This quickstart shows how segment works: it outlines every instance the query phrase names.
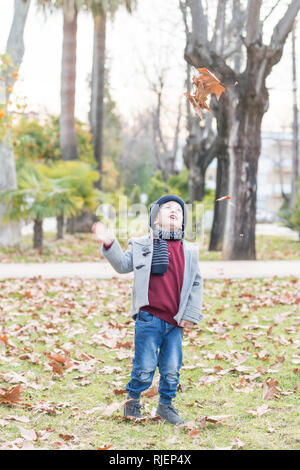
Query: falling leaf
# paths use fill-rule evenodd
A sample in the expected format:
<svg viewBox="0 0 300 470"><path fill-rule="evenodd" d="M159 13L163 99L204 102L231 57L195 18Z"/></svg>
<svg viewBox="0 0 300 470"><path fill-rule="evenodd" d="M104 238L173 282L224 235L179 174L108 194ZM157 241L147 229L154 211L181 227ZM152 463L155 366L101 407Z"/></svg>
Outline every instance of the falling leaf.
<svg viewBox="0 0 300 470"><path fill-rule="evenodd" d="M194 89L194 93L192 94L188 91L184 94L189 100L193 107L196 113L202 118L202 110L206 108L209 112L210 109L206 102L209 94L215 94L218 100L225 89L218 79L209 71L205 68L198 68L199 75L192 78L193 82Z"/></svg>
<svg viewBox="0 0 300 470"><path fill-rule="evenodd" d="M227 195L228 196L224 196L220 198L216 199L217 202L222 201L227 199L231 199L231 196Z"/></svg>

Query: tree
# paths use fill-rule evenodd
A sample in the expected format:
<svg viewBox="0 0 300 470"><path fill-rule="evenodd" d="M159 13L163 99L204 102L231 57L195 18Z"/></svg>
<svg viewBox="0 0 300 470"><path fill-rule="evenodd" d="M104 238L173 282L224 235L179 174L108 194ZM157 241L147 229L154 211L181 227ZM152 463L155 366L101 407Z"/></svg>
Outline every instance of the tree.
<svg viewBox="0 0 300 470"><path fill-rule="evenodd" d="M75 124L75 95L76 73L76 58L77 36L77 18L79 9L84 5L84 0L37 0L37 4L41 6L45 10L53 11L53 9L62 9L63 15L63 39L62 50L61 73L61 89L60 93L61 97L60 126L60 143L63 159L67 161L77 159L78 155L77 150L77 138Z"/></svg>
<svg viewBox="0 0 300 470"><path fill-rule="evenodd" d="M6 202L6 210L4 219L7 223L11 220L33 220L34 224L33 235L33 245L41 254L43 246L43 219L53 215L53 209L50 204L51 200L51 185L48 179L42 176L34 165L29 163L23 168L18 180L18 188L4 191L0 193L0 200Z"/></svg>
<svg viewBox="0 0 300 470"><path fill-rule="evenodd" d="M62 154L64 160L74 160L78 158L77 145L77 138L75 124L75 95L76 73L77 20L78 9L75 1L63 0L62 6L63 12L63 39L61 71L61 102L60 125L60 142Z"/></svg>
<svg viewBox="0 0 300 470"><path fill-rule="evenodd" d="M91 10L93 15L94 31L93 61L91 83L91 101L89 118L93 137L94 153L97 164L97 168L99 172L99 179L96 186L101 190L102 184L103 162L103 131L104 109L105 72L106 30L107 15L113 17L115 13L120 6L124 5L129 13L136 4L135 0L86 0L86 6Z"/></svg>
<svg viewBox="0 0 300 470"><path fill-rule="evenodd" d="M83 208L91 209L95 209L98 192L93 186L98 176L97 172L92 169L89 165L83 162L67 162L59 161L50 166L28 162L24 165L18 175L18 189L2 191L0 194L0 200L6 203L5 221L25 219L23 220L33 220L34 224L33 246L41 252L43 247L43 220L47 217L57 217L58 221L57 230L57 238L63 238L63 221L64 217L74 217L80 214Z"/></svg>
<svg viewBox="0 0 300 470"><path fill-rule="evenodd" d="M14 82L17 76L17 72L23 59L24 51L24 43L23 38L26 21L30 4L30 0L15 0L14 5L14 15L6 47L6 67L2 64L1 69L2 75L1 79L4 80L4 85L1 89L0 94L0 103L2 110L2 114L7 113L8 97L12 90ZM6 190L17 188L16 172L11 137L9 128L6 128L4 133L1 133L0 146L0 190ZM6 208L4 204L0 204L0 245L6 246L19 244L20 240L20 225L16 221L12 221L8 224L2 225L2 218Z"/></svg>
<svg viewBox="0 0 300 470"><path fill-rule="evenodd" d="M280 20L276 25L269 44L263 44L263 30L264 22L261 17L262 0L248 0L246 21L242 28L238 27L238 33L231 42L225 42L219 52L216 46L216 33L221 31L224 21L217 18L217 23L212 40L208 40L207 18L204 13L202 0L189 0L188 4L192 18L192 31L188 39L185 51L185 57L188 62L197 67L204 66L216 73L221 80L227 87L227 99L223 100L227 126L225 138L228 146L229 158L229 193L232 198L227 208L226 220L222 255L223 259L256 259L255 244L256 203L257 181L257 167L261 146L261 125L262 119L268 107L268 91L266 85L266 80L275 64L279 62L282 56L284 45L293 25L296 16L300 8L300 0L292 0ZM237 70L234 55L238 51L243 50L244 68L241 72ZM234 20L234 13L232 17L233 28L238 24L238 19ZM218 0L218 6L224 6L225 0ZM238 2L232 0L232 6ZM238 86L233 86L238 81Z"/></svg>

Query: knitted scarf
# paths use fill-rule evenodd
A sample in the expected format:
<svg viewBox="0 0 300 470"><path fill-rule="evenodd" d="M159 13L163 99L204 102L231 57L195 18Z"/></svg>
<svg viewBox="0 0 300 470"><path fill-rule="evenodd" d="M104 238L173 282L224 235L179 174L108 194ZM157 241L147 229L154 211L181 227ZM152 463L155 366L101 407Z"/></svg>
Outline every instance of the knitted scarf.
<svg viewBox="0 0 300 470"><path fill-rule="evenodd" d="M184 231L180 229L173 231L165 231L154 227L153 232L154 243L153 250L153 254L151 270L151 274L163 276L166 271L167 271L169 263L168 248L167 239L172 240L181 240L181 243L183 243Z"/></svg>

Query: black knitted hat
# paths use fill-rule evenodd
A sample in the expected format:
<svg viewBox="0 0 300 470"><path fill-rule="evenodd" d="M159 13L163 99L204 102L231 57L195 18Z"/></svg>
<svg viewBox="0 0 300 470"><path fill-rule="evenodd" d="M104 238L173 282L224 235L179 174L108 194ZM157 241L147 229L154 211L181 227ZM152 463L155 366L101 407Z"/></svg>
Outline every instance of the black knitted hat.
<svg viewBox="0 0 300 470"><path fill-rule="evenodd" d="M153 224L161 206L165 203L169 201L174 201L180 204L182 208L183 214L183 218L182 231L183 229L183 232L187 222L187 210L186 206L184 202L179 196L170 194L169 195L165 195L160 198L152 203L150 207L150 211L149 224L151 228L153 228Z"/></svg>

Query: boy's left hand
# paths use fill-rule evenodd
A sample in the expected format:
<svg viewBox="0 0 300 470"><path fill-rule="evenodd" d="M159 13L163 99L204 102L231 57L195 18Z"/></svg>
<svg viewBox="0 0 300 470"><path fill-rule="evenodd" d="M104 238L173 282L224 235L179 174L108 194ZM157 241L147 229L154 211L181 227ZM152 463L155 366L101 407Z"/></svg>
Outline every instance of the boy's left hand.
<svg viewBox="0 0 300 470"><path fill-rule="evenodd" d="M195 324L192 322L185 320L181 320L180 324L178 325L183 328L187 328L189 329L193 328Z"/></svg>

